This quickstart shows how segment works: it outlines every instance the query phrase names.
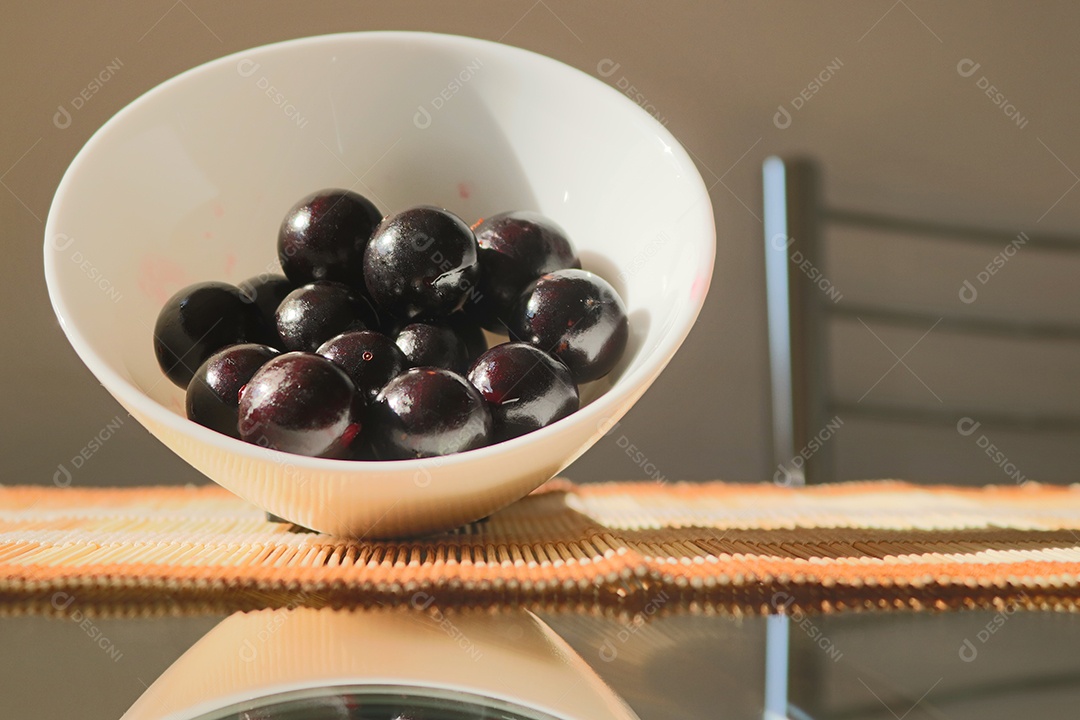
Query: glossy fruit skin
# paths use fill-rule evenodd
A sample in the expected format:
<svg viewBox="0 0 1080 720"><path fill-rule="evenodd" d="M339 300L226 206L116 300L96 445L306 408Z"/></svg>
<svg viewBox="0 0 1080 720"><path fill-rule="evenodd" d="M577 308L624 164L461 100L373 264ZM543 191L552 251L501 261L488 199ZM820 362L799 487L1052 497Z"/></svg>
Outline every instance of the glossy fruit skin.
<svg viewBox="0 0 1080 720"><path fill-rule="evenodd" d="M623 355L630 334L626 306L611 285L601 278L587 271L576 269L566 269L547 274L541 277L522 294L514 315L511 338L531 344L551 354L567 366L577 384L599 379L611 371Z"/></svg>
<svg viewBox="0 0 1080 720"><path fill-rule="evenodd" d="M501 442L537 430L571 414L579 408L578 390L568 369L560 362L532 345L512 342L495 346L479 357L469 371L468 379L486 401L492 416L492 443Z"/></svg>
<svg viewBox="0 0 1080 720"><path fill-rule="evenodd" d="M378 305L396 317L407 320L421 316L444 317L460 307L469 291L475 291L479 271L476 240L470 228L460 218L446 210L429 206L419 206L388 217L373 232L364 257L364 279L367 290Z"/></svg>
<svg viewBox="0 0 1080 720"><path fill-rule="evenodd" d="M382 214L372 202L357 193L339 189L325 189L305 197L292 207L285 216L279 230L278 241L278 257L285 274L294 285L301 285L317 281L337 281L353 286L362 284L364 251L372 232L382 219Z"/></svg>
<svg viewBox="0 0 1080 720"><path fill-rule="evenodd" d="M166 302L159 313L154 328L154 351L160 368L172 382L185 389L198 368L217 350L233 344L261 341L263 334L257 309L236 286L220 282L203 282L182 289Z"/></svg>
<svg viewBox="0 0 1080 720"><path fill-rule="evenodd" d="M581 267L580 261L573 246L564 230L553 221L538 213L526 211L500 213L484 219L475 228L479 251L480 274L478 292L468 297L466 310L490 331L505 333L517 300L528 285L544 274L564 269Z"/></svg>
<svg viewBox="0 0 1080 720"><path fill-rule="evenodd" d="M240 283L239 288L254 304L258 310L263 331L262 343L281 349L283 345L277 331L276 322L276 310L285 297L297 287L283 275L273 274L267 274L250 278Z"/></svg>
<svg viewBox="0 0 1080 720"><path fill-rule="evenodd" d="M486 404L476 389L462 375L440 368L412 368L390 381L378 395L369 410L374 449L380 459L387 460L432 457L466 451L489 444L492 425L491 417Z"/></svg>
<svg viewBox="0 0 1080 720"><path fill-rule="evenodd" d="M240 437L238 429L239 395L241 390L264 364L280 354L278 350L262 344L240 344L225 348L215 353L202 364L187 387L186 398L186 414L189 419L215 431L236 438Z"/></svg>
<svg viewBox="0 0 1080 720"><path fill-rule="evenodd" d="M360 296L342 284L326 282L307 284L296 289L287 296L278 307L276 314L277 331L285 350L313 352L326 341L344 332L368 330L377 327L377 320L373 310L364 297Z"/></svg>
<svg viewBox="0 0 1080 720"><path fill-rule="evenodd" d="M317 353L335 363L348 374L365 403L370 403L384 386L408 367L405 356L391 338L381 333L368 331L353 331L336 336L319 347Z"/></svg>
<svg viewBox="0 0 1080 720"><path fill-rule="evenodd" d="M435 322L416 322L407 324L398 331L394 340L406 359L407 367L435 367L449 369L462 375L466 372L470 364L469 347L463 338L449 325Z"/></svg>
<svg viewBox="0 0 1080 720"><path fill-rule="evenodd" d="M361 429L356 417L357 407L355 388L345 371L324 357L310 353L290 352L271 359L256 372L240 394L238 429L241 438L247 442L290 453L316 457L344 457Z"/></svg>

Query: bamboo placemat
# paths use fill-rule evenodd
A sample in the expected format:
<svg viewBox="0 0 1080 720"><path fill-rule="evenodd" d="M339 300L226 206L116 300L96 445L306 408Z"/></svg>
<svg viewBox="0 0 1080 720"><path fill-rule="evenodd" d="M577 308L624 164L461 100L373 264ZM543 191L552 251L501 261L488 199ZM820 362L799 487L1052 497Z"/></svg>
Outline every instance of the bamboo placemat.
<svg viewBox="0 0 1080 720"><path fill-rule="evenodd" d="M349 541L266 521L263 512L216 486L120 489L0 487L0 612L62 612L76 598L83 611L153 613L237 610L286 605L335 606L393 604L483 607L522 606L537 610L760 613L792 608L826 612L873 609L942 609L962 607L1075 610L1080 598L1080 487L1039 486L963 488L914 486L898 482L851 483L798 489L768 485L615 483L577 486L557 479L504 511L451 533L408 541Z"/></svg>

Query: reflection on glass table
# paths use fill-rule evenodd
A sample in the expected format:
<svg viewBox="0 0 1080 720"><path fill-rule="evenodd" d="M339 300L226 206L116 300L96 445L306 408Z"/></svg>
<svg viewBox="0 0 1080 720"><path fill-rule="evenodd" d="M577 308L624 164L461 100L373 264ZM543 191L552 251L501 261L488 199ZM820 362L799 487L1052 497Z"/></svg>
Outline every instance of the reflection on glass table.
<svg viewBox="0 0 1080 720"><path fill-rule="evenodd" d="M159 617L102 617L70 607L64 617L0 616L0 695L4 717L79 718L83 720L210 718L234 720L308 719L559 718L564 720L778 718L827 720L1073 718L1080 696L1080 618L1066 613L1017 611L913 612L745 617L680 613L614 617L590 613L454 612L418 601L413 607L339 611L298 607L222 615Z"/></svg>
<svg viewBox="0 0 1080 720"><path fill-rule="evenodd" d="M874 613L830 616L809 616L792 613L790 624L790 701L817 720L903 720L1054 718L1076 718L1080 704L1080 616L1062 612L1029 612L1008 606L998 610L933 613Z"/></svg>
<svg viewBox="0 0 1080 720"><path fill-rule="evenodd" d="M411 609L343 610L296 608L233 614L211 630L154 682L124 716L124 720L157 720L161 718L221 720L308 718L323 720L394 720L398 718L494 718L544 720L555 718L590 718L594 720L635 720L633 713L555 632L527 611L459 615L452 618L428 607L420 613Z"/></svg>

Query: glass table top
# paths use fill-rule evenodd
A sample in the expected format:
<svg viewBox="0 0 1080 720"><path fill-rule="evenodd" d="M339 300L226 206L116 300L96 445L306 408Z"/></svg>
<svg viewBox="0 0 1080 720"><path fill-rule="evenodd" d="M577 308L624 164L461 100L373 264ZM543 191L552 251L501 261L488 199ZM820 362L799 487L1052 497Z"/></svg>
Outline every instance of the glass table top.
<svg viewBox="0 0 1080 720"><path fill-rule="evenodd" d="M340 611L297 607L225 615L107 618L84 612L66 597L53 601L62 616L24 615L0 617L0 695L4 718L80 718L84 720L174 718L354 720L502 718L662 719L671 718L782 718L915 720L949 718L1073 718L1080 706L1080 616L1050 612L881 613L740 617L653 613L630 617L525 612L443 612L433 606Z"/></svg>

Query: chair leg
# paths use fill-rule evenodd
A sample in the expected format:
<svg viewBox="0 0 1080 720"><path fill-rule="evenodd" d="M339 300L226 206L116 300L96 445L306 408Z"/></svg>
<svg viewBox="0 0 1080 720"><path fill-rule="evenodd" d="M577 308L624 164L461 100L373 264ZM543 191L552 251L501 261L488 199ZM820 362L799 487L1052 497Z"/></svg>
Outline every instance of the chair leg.
<svg viewBox="0 0 1080 720"><path fill-rule="evenodd" d="M824 321L820 295L807 268L820 269L822 264L819 231L821 216L819 172L815 162L801 159L785 160L770 156L763 165L763 183L767 294L772 395L774 459L779 473L790 484L819 483L829 480L832 462L827 444L811 442L828 421L827 365Z"/></svg>

